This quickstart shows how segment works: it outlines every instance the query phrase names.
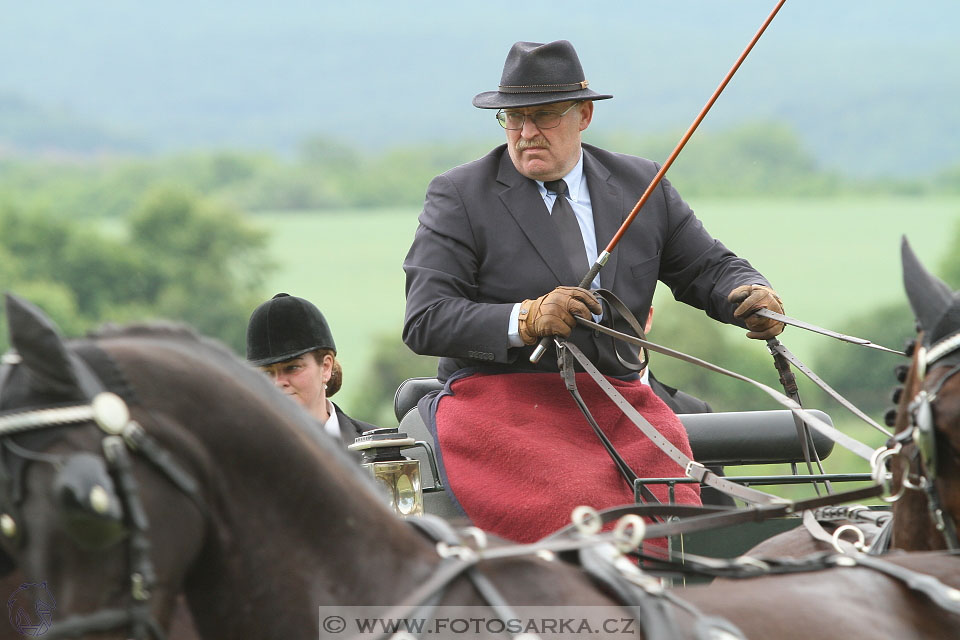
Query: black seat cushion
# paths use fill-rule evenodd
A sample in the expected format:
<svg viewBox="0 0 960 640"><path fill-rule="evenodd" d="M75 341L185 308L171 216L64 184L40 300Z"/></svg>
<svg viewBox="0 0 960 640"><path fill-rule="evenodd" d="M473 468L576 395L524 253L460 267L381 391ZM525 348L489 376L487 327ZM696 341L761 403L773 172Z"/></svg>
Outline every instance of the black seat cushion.
<svg viewBox="0 0 960 640"><path fill-rule="evenodd" d="M395 415L399 423L411 408L416 406L419 400L430 391L439 390L445 385L436 378L419 377L405 380L399 386L395 394L394 403Z"/></svg>

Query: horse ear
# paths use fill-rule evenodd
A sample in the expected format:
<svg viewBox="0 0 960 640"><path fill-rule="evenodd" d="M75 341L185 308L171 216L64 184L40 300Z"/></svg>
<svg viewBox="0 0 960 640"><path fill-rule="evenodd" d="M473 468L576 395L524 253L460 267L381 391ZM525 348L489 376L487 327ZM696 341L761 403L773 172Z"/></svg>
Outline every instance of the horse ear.
<svg viewBox="0 0 960 640"><path fill-rule="evenodd" d="M55 324L37 307L13 294L7 293L5 297L6 301L6 309L11 345L19 355L24 366L32 373L30 377L31 385L37 390L70 394L74 394L79 386L77 375L65 344Z"/></svg>
<svg viewBox="0 0 960 640"><path fill-rule="evenodd" d="M928 336L940 322L949 309L954 305L954 294L950 287L944 282L927 271L921 263L911 248L906 236L903 236L901 250L903 273L903 282L910 305L921 327Z"/></svg>

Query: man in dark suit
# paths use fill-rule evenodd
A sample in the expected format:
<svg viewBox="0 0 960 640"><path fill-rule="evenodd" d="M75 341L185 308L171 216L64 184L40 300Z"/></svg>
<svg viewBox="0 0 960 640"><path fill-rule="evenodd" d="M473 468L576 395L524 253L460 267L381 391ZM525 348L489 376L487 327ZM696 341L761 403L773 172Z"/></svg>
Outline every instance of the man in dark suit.
<svg viewBox="0 0 960 640"><path fill-rule="evenodd" d="M558 527L577 503L602 508L629 500L633 495L604 470L576 464L603 454L581 447L563 448L566 442L580 442L583 420L572 402L564 404L552 373L559 369L552 348L535 364L528 359L541 337L562 336L581 349L603 374L620 378L621 393L629 394L638 411L654 417L653 426L682 451L690 451L681 424L664 416L666 408L616 355L613 339L577 325L574 316L598 316L604 312L591 292L576 286L597 258L606 265L590 286L612 290L638 319L646 317L658 279L670 287L676 299L704 310L714 319L747 327L749 338L764 339L780 334L784 325L753 315L760 307L782 312L779 298L762 275L711 236L667 179L660 182L613 252L600 256L660 168L655 162L582 144L581 135L592 122L595 101L613 97L590 90L574 47L566 40L547 44L517 42L508 53L498 90L475 95L474 106L494 110L507 142L477 160L450 170L430 182L414 240L403 264L406 275L405 343L416 353L439 356L438 377L449 383L444 393L423 400L419 406L436 439L449 486L470 517L506 537L530 533L510 515L523 513L537 522L536 534ZM620 434L613 446L632 450L624 460L638 475L679 473L665 453L649 451L618 418L611 428ZM543 434L550 453L531 461L543 449L510 447L532 434ZM701 502L697 492L681 484L676 500L690 505ZM568 461L563 483L550 482L557 459ZM491 482L510 498L492 497ZM629 332L627 322L616 318L613 327ZM539 417L551 410L549 426Z"/></svg>
<svg viewBox="0 0 960 640"><path fill-rule="evenodd" d="M478 94L472 103L479 108L497 109L497 119L506 131L506 142L482 158L442 174L430 182L415 238L404 262L407 298L403 339L416 353L440 356L438 376L442 381L464 366L496 371L557 371L556 357L551 350L535 365L527 359L542 336L560 335L572 341L607 375L622 376L632 373L617 361L611 340L576 325L573 316L602 313L593 295L575 286L609 241L660 168L650 160L614 153L581 142L581 134L592 121L595 101L613 97L591 91L571 43L560 41L547 44L517 42L507 56L499 89ZM670 183L664 178L610 256L593 286L612 290L639 319L646 315L658 279L668 285L677 299L705 310L713 319L748 327L750 338L764 339L778 335L784 325L751 314L759 308L783 311L778 297L761 274L710 235Z"/></svg>

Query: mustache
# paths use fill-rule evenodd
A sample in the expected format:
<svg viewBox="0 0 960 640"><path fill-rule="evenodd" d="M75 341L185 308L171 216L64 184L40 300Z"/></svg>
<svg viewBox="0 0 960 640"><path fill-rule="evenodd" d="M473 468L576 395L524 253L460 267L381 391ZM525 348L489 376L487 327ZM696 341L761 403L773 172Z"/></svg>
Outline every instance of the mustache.
<svg viewBox="0 0 960 640"><path fill-rule="evenodd" d="M539 135L529 140L521 138L516 141L515 148L518 152L529 148L549 148L550 144L545 137Z"/></svg>

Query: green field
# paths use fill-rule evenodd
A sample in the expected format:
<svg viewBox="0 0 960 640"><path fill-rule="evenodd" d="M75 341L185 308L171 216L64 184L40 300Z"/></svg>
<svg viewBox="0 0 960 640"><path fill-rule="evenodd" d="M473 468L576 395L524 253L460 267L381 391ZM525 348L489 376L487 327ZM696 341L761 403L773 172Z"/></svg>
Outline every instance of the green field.
<svg viewBox="0 0 960 640"><path fill-rule="evenodd" d="M871 199L737 200L728 199L702 200L691 203L709 231L767 275L782 295L789 315L843 332L845 319L879 304L903 300L899 251L900 236L907 233L916 252L933 268L940 262L960 217L960 199L902 198ZM350 388L371 363L371 337L387 333L400 340L404 300L404 277L401 265L417 224L417 209L261 213L254 218L271 231L271 253L280 266L267 283L271 292L284 291L314 300L326 315L334 333L345 372L345 392L339 401L350 413ZM783 342L802 358L827 339L794 329L784 334ZM659 322L669 317L669 292L662 289L657 298ZM839 352L854 346L837 343Z"/></svg>

